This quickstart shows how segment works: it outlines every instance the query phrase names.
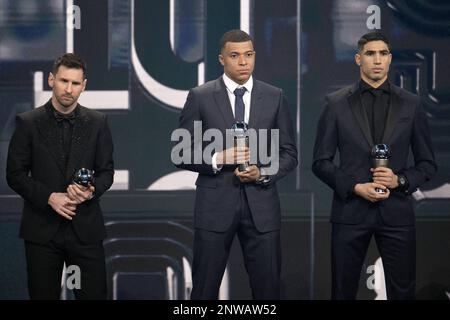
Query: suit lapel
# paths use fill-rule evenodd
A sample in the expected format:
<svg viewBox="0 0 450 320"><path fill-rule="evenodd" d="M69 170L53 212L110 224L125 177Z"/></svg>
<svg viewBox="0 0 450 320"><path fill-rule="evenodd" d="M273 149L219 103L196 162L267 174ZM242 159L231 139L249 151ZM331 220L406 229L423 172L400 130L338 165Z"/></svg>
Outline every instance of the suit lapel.
<svg viewBox="0 0 450 320"><path fill-rule="evenodd" d="M383 143L388 143L390 139L395 128L396 123L401 109L401 103L402 105L401 99L400 92L397 87L390 83L391 91L390 102L388 114L386 122L385 130L383 136Z"/></svg>
<svg viewBox="0 0 450 320"><path fill-rule="evenodd" d="M261 113L262 103L262 92L259 87L258 83L255 79L253 82L253 86L251 96L250 110L249 121L249 128L256 128L256 123L257 125L258 118Z"/></svg>
<svg viewBox="0 0 450 320"><path fill-rule="evenodd" d="M62 145L61 138L57 126L56 120L52 118L52 111L51 100L45 104L40 115L36 118L36 126L44 140L44 143L53 157L58 167L63 175L65 174L64 151Z"/></svg>
<svg viewBox="0 0 450 320"><path fill-rule="evenodd" d="M91 130L91 121L86 112L85 108L79 105L78 104L79 112L79 118L75 121L73 129L71 145L67 167L66 176L67 179L70 180L75 171L80 168L79 167L84 154ZM87 169L93 169L92 167Z"/></svg>
<svg viewBox="0 0 450 320"><path fill-rule="evenodd" d="M348 102L351 109L364 135L371 148L374 144L374 142L371 134L368 120L367 115L362 105L360 96L358 88L358 82L349 90Z"/></svg>
<svg viewBox="0 0 450 320"><path fill-rule="evenodd" d="M225 121L226 125L227 128L231 128L235 121L228 95L226 87L222 79L223 78L218 78L216 83L216 87L213 94L214 96L215 101L219 108Z"/></svg>

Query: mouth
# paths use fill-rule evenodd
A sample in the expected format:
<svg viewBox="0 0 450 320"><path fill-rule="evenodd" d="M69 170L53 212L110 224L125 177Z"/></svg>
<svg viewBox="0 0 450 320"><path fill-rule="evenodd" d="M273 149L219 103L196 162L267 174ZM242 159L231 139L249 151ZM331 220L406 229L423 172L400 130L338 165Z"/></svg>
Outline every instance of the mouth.
<svg viewBox="0 0 450 320"><path fill-rule="evenodd" d="M372 71L375 73L379 73L383 71L383 69L381 68L372 68Z"/></svg>

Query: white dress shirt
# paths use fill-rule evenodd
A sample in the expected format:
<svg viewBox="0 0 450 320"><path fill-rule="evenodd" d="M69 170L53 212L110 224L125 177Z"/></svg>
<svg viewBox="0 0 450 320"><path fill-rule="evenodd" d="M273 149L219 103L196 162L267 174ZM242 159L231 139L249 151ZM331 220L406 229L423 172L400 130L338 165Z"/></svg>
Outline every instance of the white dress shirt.
<svg viewBox="0 0 450 320"><path fill-rule="evenodd" d="M235 115L235 101L236 97L233 91L237 88L245 87L246 90L243 97L243 100L245 108L245 112L244 119L245 123L249 123L250 110L251 100L251 94L253 86L253 78L251 75L247 82L242 85L235 82L231 79L224 73L222 77L227 90L227 92L230 102L232 108L233 116ZM214 171L220 171L222 166L218 167L216 160L218 153L215 153L212 158L212 166Z"/></svg>
<svg viewBox="0 0 450 320"><path fill-rule="evenodd" d="M243 96L243 100L245 107L245 114L244 119L245 123L249 123L250 110L251 100L251 94L253 86L253 80L252 75L245 84L241 85L235 82L231 79L225 74L223 74L223 80L225 84L232 109L233 115L235 115L235 101L236 97L234 93L235 89L245 87L246 90Z"/></svg>

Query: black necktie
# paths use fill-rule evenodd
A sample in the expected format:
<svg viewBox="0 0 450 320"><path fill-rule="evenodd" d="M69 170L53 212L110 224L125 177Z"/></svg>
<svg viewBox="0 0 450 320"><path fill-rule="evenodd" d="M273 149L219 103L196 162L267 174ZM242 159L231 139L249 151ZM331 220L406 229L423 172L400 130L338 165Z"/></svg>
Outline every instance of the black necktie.
<svg viewBox="0 0 450 320"><path fill-rule="evenodd" d="M374 98L373 102L372 113L372 132L375 144L383 143L382 142L385 124L385 120L383 116L383 100L382 96L383 92L381 89L373 89L369 92L371 92Z"/></svg>
<svg viewBox="0 0 450 320"><path fill-rule="evenodd" d="M243 100L243 95L244 95L246 91L245 87L241 87L234 90L235 98L235 121L238 122L244 122L245 116L245 106Z"/></svg>

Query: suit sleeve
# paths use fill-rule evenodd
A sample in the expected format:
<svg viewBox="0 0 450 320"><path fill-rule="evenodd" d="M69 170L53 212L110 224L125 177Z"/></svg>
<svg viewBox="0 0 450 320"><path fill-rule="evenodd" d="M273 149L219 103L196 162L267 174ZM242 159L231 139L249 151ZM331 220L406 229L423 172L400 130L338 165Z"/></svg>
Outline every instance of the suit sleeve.
<svg viewBox="0 0 450 320"><path fill-rule="evenodd" d="M173 151L179 152L180 159L184 159L179 163L175 163L175 166L179 168L213 176L215 173L210 161L206 163L203 155L204 145L201 137L197 137L198 141L195 140L194 129L194 121L198 125L202 121L199 104L195 91L191 89L189 92L187 99L181 113L179 120L179 129L185 129L189 134L190 141L186 144L182 144L186 147L180 149L174 148ZM212 160L213 154L209 155L209 160ZM201 130L199 134L202 134Z"/></svg>
<svg viewBox="0 0 450 320"><path fill-rule="evenodd" d="M353 194L353 189L357 182L354 176L349 175L337 167L333 161L338 147L338 132L336 115L328 102L318 122L317 131L313 154L313 159L312 170L317 177L331 188L344 200L348 199L349 196Z"/></svg>
<svg viewBox="0 0 450 320"><path fill-rule="evenodd" d="M416 112L414 117L413 130L411 138L411 148L414 158L414 166L407 169L401 172L406 176L409 185L408 190L404 191L408 194L412 193L421 185L433 177L437 170L437 166L435 160L427 119L420 100L416 110Z"/></svg>
<svg viewBox="0 0 450 320"><path fill-rule="evenodd" d="M32 138L30 130L30 124L25 121L19 114L16 118L16 127L11 139L9 146L7 161L6 177L8 185L25 200L30 202L35 206L43 210L46 208L50 195L53 191L40 182L33 179L30 174L32 157Z"/></svg>
<svg viewBox="0 0 450 320"><path fill-rule="evenodd" d="M279 131L279 169L277 173L271 176L271 183L275 182L286 175L298 165L298 153L296 145L295 132L292 123L292 119L289 110L288 102L282 91L280 89L280 108L279 106L276 122L276 127Z"/></svg>
<svg viewBox="0 0 450 320"><path fill-rule="evenodd" d="M102 196L111 186L113 182L114 173L113 150L113 142L106 115L104 115L103 120L102 127L99 132L99 135L97 141L95 161L94 169L95 171L95 179L94 183L95 191L94 198L98 198Z"/></svg>

